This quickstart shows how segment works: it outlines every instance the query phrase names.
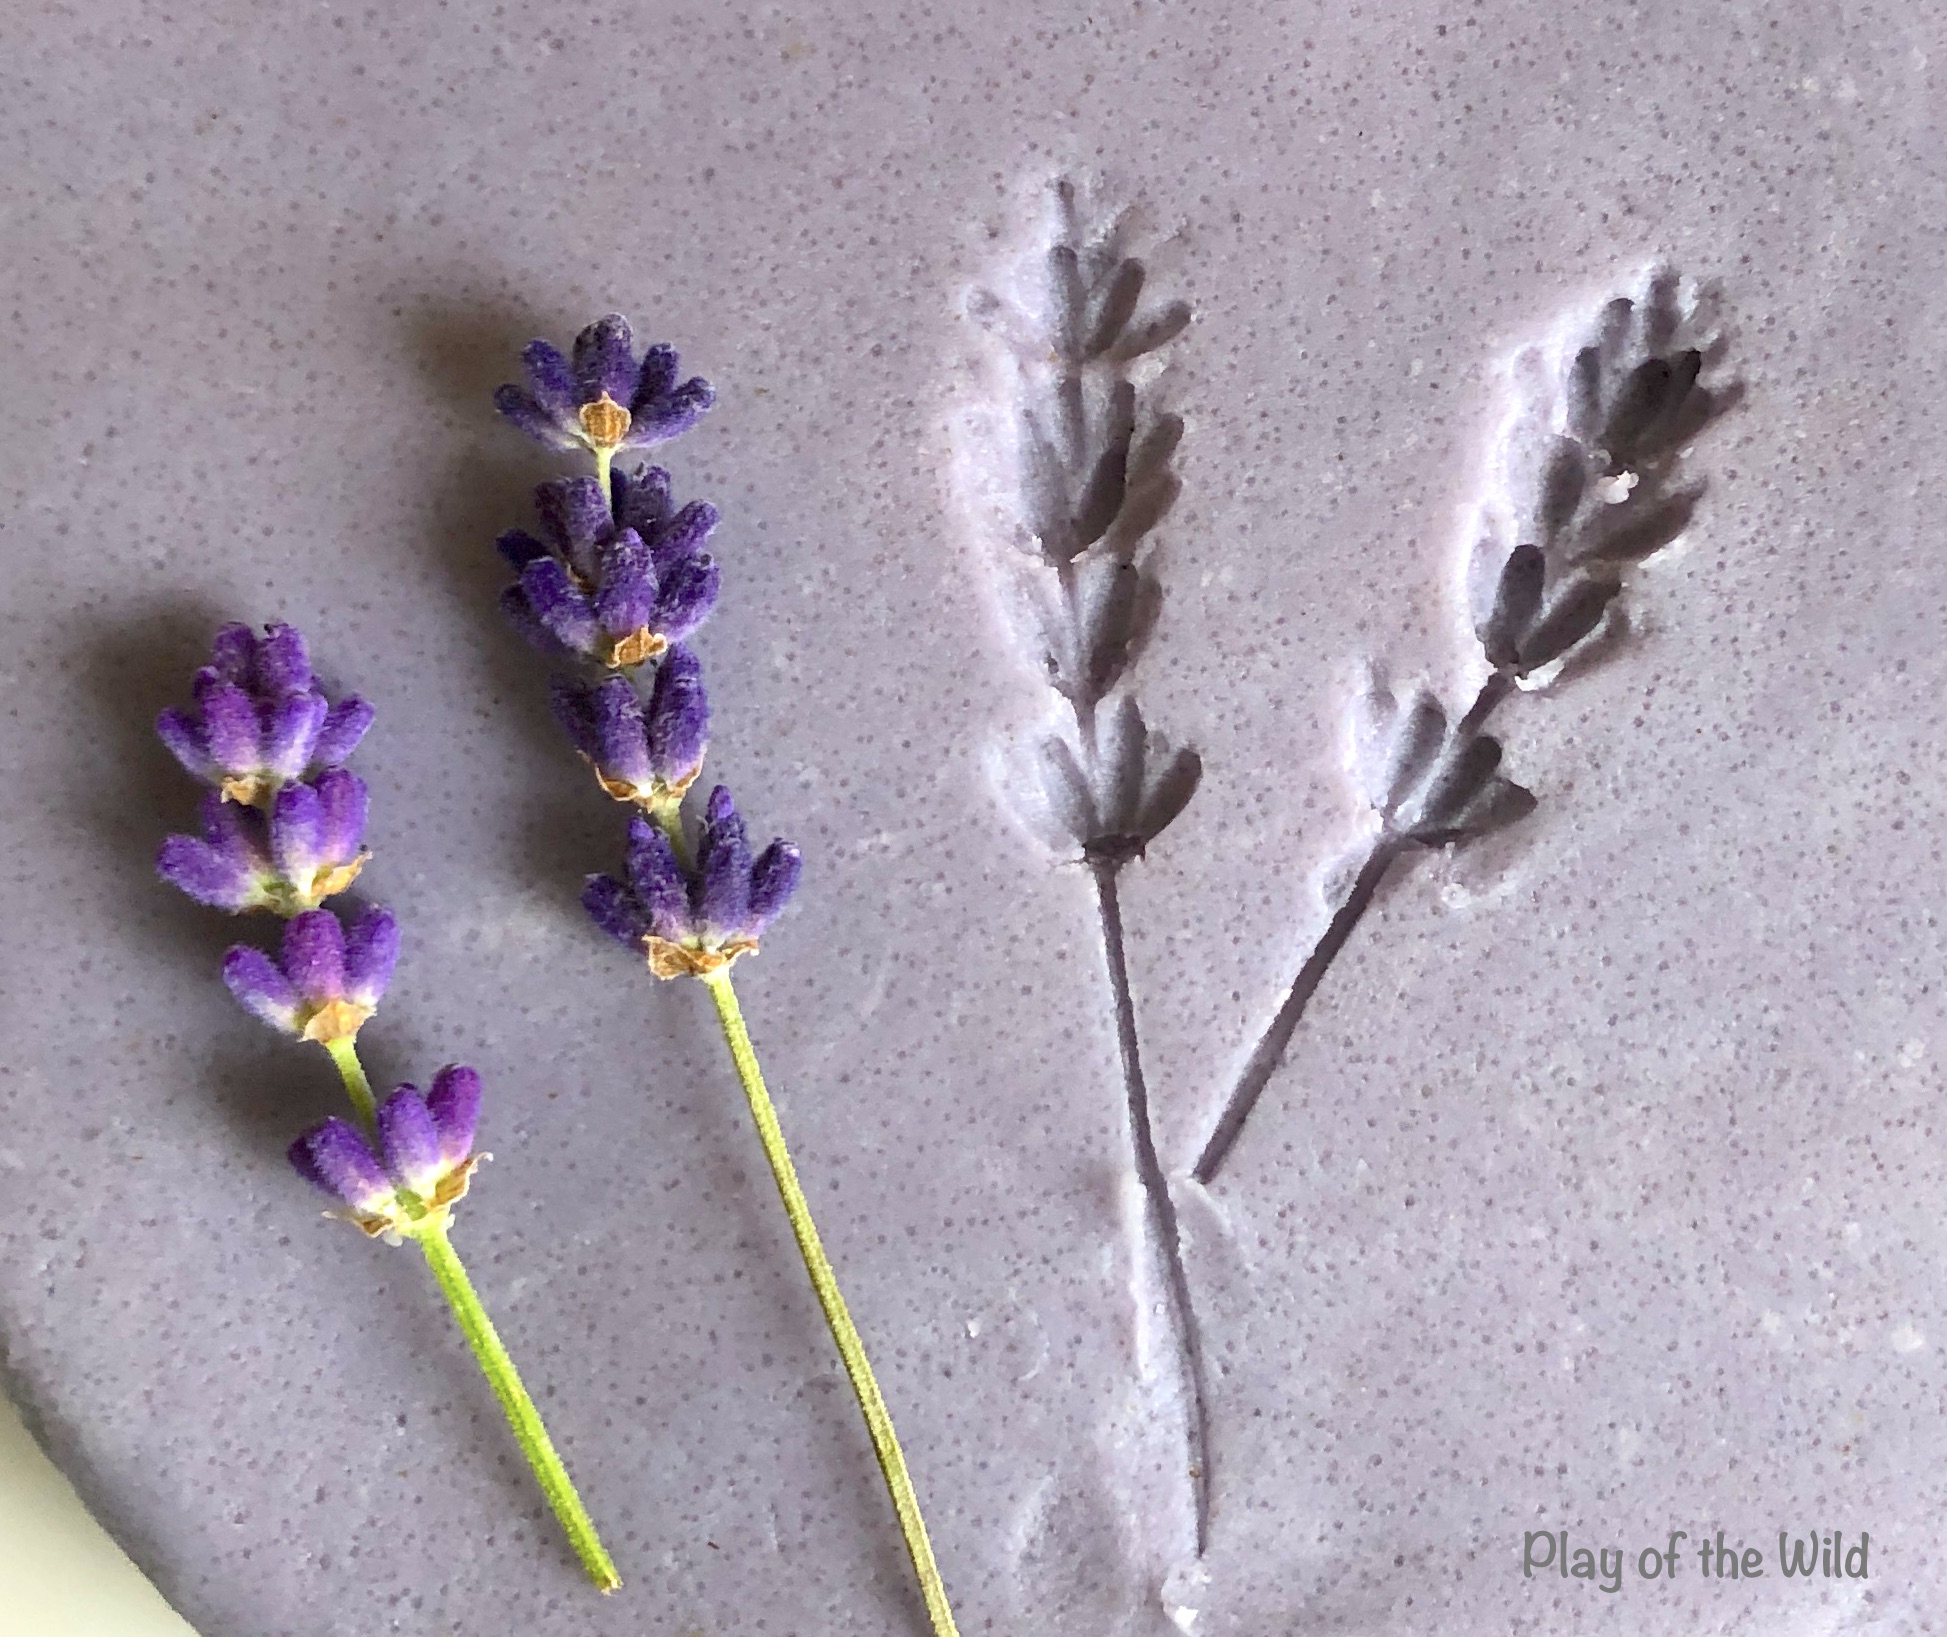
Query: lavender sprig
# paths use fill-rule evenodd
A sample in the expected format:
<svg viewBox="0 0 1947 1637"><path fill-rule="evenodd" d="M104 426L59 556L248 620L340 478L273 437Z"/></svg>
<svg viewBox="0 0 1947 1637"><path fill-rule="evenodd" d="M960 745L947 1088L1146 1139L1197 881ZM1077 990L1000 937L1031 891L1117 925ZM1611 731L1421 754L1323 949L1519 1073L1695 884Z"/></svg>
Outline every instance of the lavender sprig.
<svg viewBox="0 0 1947 1637"><path fill-rule="evenodd" d="M685 822L683 798L700 775L709 741L709 709L699 661L684 643L712 612L719 594L720 571L703 546L719 518L705 503L673 506L669 473L657 467L615 468L618 450L651 446L684 431L715 399L700 378L675 387L676 353L655 345L638 362L628 321L612 314L585 329L574 343L572 365L544 340L526 348L527 386L502 386L495 403L513 424L552 448L590 453L596 475L547 482L536 492L542 535L503 534L498 547L520 576L501 601L515 630L548 655L578 664L579 676L555 676L550 695L556 716L607 796L633 806L624 875L588 877L582 901L598 927L639 955L657 978L695 977L706 984L809 1278L861 1409L936 1637L957 1637L951 1610L892 1420L801 1188L731 983L731 965L755 951L796 890L803 864L796 846L776 839L755 857L729 790L717 785L696 825Z"/></svg>
<svg viewBox="0 0 1947 1637"><path fill-rule="evenodd" d="M399 927L389 910L368 908L347 924L323 901L348 887L365 862L366 787L340 765L372 723L372 709L354 697L332 706L314 682L303 637L290 625L272 624L263 637L235 623L218 631L211 664L195 676L195 708L162 712L157 733L189 771L214 789L204 800L202 837L171 836L159 850L158 873L197 901L234 912L264 909L286 917L279 955L239 943L223 959L222 978L244 1009L291 1038L319 1043L333 1057L356 1119L328 1118L301 1134L288 1153L297 1174L344 1206L344 1214L372 1238L418 1244L502 1407L518 1442L590 1579L606 1593L621 1582L524 1386L450 1242L453 1217L483 1156L472 1151L481 1098L480 1076L464 1064L440 1069L427 1096L404 1084L378 1105L357 1053L356 1038L385 995L399 954Z"/></svg>
<svg viewBox="0 0 1947 1637"><path fill-rule="evenodd" d="M1609 299L1591 318L1515 359L1515 401L1497 442L1492 480L1468 562L1469 613L1485 678L1457 723L1425 687L1401 702L1375 672L1352 702L1347 762L1370 813L1369 830L1332 915L1249 1056L1191 1174L1202 1184L1215 1178L1280 1062L1313 994L1395 863L1422 852L1474 839L1521 820L1537 805L1534 795L1501 774L1502 744L1481 730L1491 713L1518 687L1537 688L1606 658L1621 630L1620 603L1628 570L1670 544L1688 528L1706 485L1678 482L1684 457L1694 440L1738 400L1739 385L1706 380L1723 353L1707 294L1667 269L1655 269L1634 292Z"/></svg>
<svg viewBox="0 0 1947 1637"><path fill-rule="evenodd" d="M1123 1080L1133 1165L1145 1202L1146 1239L1159 1264L1181 1383L1196 1553L1207 1547L1211 1506L1208 1394L1200 1333L1191 1299L1176 1209L1157 1151L1126 960L1119 874L1180 815L1198 787L1202 764L1193 749L1170 750L1148 727L1125 675L1154 617L1161 591L1142 558L1150 534L1173 505L1180 485L1169 465L1183 430L1179 418L1154 412L1136 377L1155 374L1148 357L1187 328L1190 309L1178 302L1144 313L1145 269L1124 251L1122 221L1094 230L1082 218L1074 185L1064 179L1051 189L1045 234L1011 294L976 289L967 310L990 337L998 409L971 452L984 537L999 548L997 565L1022 661L1055 695L1058 721L1040 732L1028 764L1008 777L1003 800L1059 857L1082 862L1091 874Z"/></svg>

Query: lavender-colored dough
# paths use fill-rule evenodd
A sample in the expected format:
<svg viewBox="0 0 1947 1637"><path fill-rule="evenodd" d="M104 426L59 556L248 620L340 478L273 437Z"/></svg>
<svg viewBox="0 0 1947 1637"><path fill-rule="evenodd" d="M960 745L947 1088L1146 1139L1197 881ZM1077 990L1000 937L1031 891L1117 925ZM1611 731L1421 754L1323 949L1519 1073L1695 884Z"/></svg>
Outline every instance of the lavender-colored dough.
<svg viewBox="0 0 1947 1637"><path fill-rule="evenodd" d="M716 408L665 450L678 498L717 504L722 603L696 638L713 705L710 762L753 828L803 846L804 886L738 984L811 1199L910 1457L963 1632L1072 1637L1930 1632L1947 1606L1942 972L1947 256L1946 23L1927 7L1335 4L283 7L76 2L18 14L8 40L3 395L6 943L0 957L0 1337L8 1386L90 1502L204 1636L915 1637L923 1622L878 1476L699 988L651 981L581 910L582 876L620 864L622 823L549 717L545 661L509 637L495 542L558 463L492 411L526 344L619 309L717 388ZM1139 1216L1092 887L1000 816L990 752L1046 703L1015 659L955 496L954 416L981 390L967 296L1016 240L1029 190L1061 171L1141 208L1150 289L1194 309L1152 390L1185 418L1178 503L1153 533L1163 605L1139 667L1143 714L1203 757L1198 796L1120 880L1134 1003L1210 1366L1212 1546L1192 1568L1163 1310L1131 1294ZM1454 696L1467 640L1461 516L1481 492L1508 357L1662 261L1718 283L1744 401L1697 448L1709 489L1686 536L1632 579L1628 647L1554 696L1517 695L1494 718L1532 818L1385 882L1208 1194L1182 1179L1322 917L1316 872L1356 836L1339 721L1365 658ZM380 709L354 764L372 790L365 896L399 913L405 949L365 1050L381 1088L464 1059L486 1077L482 1169L455 1235L628 1582L608 1601L587 1589L418 1258L323 1218L283 1150L340 1099L328 1061L246 1016L218 978L239 926L154 881L158 839L197 828L193 789L150 730L227 618L300 624L327 689ZM1871 1533L1870 1579L1782 1577L1777 1532ZM1621 1591L1520 1569L1524 1531L1630 1554ZM1714 1531L1765 1551L1765 1579L1705 1581L1694 1546ZM1674 1584L1635 1566L1674 1529L1689 1533Z"/></svg>

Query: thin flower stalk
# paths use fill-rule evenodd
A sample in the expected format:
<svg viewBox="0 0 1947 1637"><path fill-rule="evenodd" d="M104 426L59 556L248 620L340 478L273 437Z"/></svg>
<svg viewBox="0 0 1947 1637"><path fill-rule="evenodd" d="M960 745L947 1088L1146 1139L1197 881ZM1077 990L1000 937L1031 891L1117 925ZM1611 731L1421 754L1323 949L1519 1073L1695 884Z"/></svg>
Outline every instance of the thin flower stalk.
<svg viewBox="0 0 1947 1637"><path fill-rule="evenodd" d="M719 515L706 503L673 504L669 474L659 467L616 465L622 452L651 447L685 430L715 399L700 378L677 384L676 353L654 345L638 360L627 320L613 314L584 329L567 358L543 340L524 352L526 383L502 387L495 402L511 422L552 448L591 456L595 474L551 481L536 491L539 530L504 533L498 547L518 576L501 603L517 633L574 672L555 676L550 691L555 715L604 794L630 807L624 872L587 878L582 902L597 926L635 953L657 979L696 978L707 988L809 1279L859 1405L935 1637L956 1637L956 1627L906 1461L884 1399L802 1190L731 983L731 965L754 952L795 893L803 867L798 848L780 838L754 853L728 788L715 786L692 825L684 807L708 753L710 714L700 663L686 641L712 613L720 590L720 570L705 548Z"/></svg>
<svg viewBox="0 0 1947 1637"><path fill-rule="evenodd" d="M1159 1268L1181 1393L1195 1551L1200 1557L1208 1543L1212 1490L1206 1370L1173 1197L1157 1149L1127 963L1119 877L1182 812L1201 779L1197 753L1169 747L1148 728L1126 676L1155 617L1161 590L1144 562L1150 534L1174 504L1179 485L1170 465L1183 425L1150 405L1157 352L1187 327L1190 310L1179 302L1144 311L1145 269L1123 251L1124 222L1093 230L1082 220L1075 187L1063 179L1051 189L1048 227L1022 278L971 294L967 312L987 335L993 404L971 433L963 472L983 545L990 545L1019 659L1052 692L1055 719L1002 774L1002 802L1059 858L1084 864L1091 878L1123 1086L1133 1171L1144 1201L1145 1249Z"/></svg>
<svg viewBox="0 0 1947 1637"><path fill-rule="evenodd" d="M1706 484L1682 479L1687 450L1742 394L1738 383L1708 380L1726 349L1713 324L1711 295L1666 269L1654 269L1632 293L1618 295L1551 341L1516 357L1514 406L1498 437L1490 489L1476 521L1467 577L1475 665L1486 673L1457 722L1425 686L1398 697L1375 668L1354 697L1348 723L1347 764L1368 812L1367 833L1335 871L1330 916L1242 1067L1191 1173L1200 1184L1215 1180L1279 1066L1314 994L1391 871L1428 851L1457 846L1517 822L1535 809L1536 796L1501 773L1502 743L1482 730L1492 713L1518 690L1542 691L1610 657L1624 632L1622 597L1629 569L1670 545L1689 527Z"/></svg>
<svg viewBox="0 0 1947 1637"><path fill-rule="evenodd" d="M158 853L158 874L199 901L237 913L261 908L286 918L278 954L244 943L230 948L221 966L224 981L244 1009L288 1037L322 1045L340 1073L355 1119L328 1118L301 1134L288 1153L293 1167L371 1239L417 1243L585 1572L604 1593L620 1586L618 1574L450 1240L453 1218L484 1155L474 1151L482 1090L477 1072L457 1063L438 1070L427 1094L402 1084L380 1103L360 1062L355 1041L389 986L399 952L399 928L389 911L372 907L347 921L324 902L349 886L365 864L366 786L341 765L371 724L371 708L355 698L331 706L315 683L303 637L290 625L272 624L262 638L242 624L218 632L211 664L195 676L193 708L163 712L157 732L189 772L208 785L200 836L171 836Z"/></svg>

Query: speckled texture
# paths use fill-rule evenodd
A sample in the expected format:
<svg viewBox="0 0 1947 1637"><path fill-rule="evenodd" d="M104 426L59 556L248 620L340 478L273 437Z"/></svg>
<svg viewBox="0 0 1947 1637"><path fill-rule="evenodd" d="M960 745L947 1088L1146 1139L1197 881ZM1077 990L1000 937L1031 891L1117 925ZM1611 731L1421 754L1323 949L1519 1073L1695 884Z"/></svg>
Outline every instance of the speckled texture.
<svg viewBox="0 0 1947 1637"><path fill-rule="evenodd" d="M204 1635L914 1633L920 1617L871 1461L698 991L643 980L576 908L580 874L615 862L619 827L547 720L542 668L502 633L492 543L544 466L487 409L519 343L622 307L717 383L720 408L672 454L680 489L723 506L724 607L700 640L717 710L713 759L758 828L802 842L807 887L740 985L809 1188L904 1435L966 1633L1170 1634L1164 1601L1199 1609L1197 1635L1938 1631L1946 1603L1941 992L1946 556L1932 474L1947 467L1940 20L1897 6L981 6L172 8L84 0L16 22L6 74L4 516L5 1131L0 1132L0 1333L10 1382L84 1492ZM1088 168L1146 206L1197 322L1171 350L1184 499L1157 533L1168 593L1142 675L1144 709L1204 755L1200 795L1122 886L1164 1162L1183 1171L1318 917L1311 877L1353 828L1335 748L1346 682L1367 653L1447 682L1461 650L1454 567L1492 424L1496 362L1657 255L1722 282L1747 402L1711 439L1700 525L1632 591L1632 648L1555 699L1518 698L1495 718L1538 815L1389 889L1328 981L1228 1170L1183 1216L1213 1369L1214 1545L1199 1577L1150 1506L1176 1445L1146 1416L1131 1329L1127 1139L1088 886L996 819L982 757L997 729L1040 708L1000 642L947 490L948 425L969 343L962 306L1028 178ZM488 1075L487 1170L458 1235L631 1584L606 1604L583 1588L418 1263L323 1221L280 1151L333 1097L329 1073L239 1013L214 975L232 928L154 885L148 858L193 797L147 730L223 616L299 620L327 677L376 700L372 891L402 914L407 951L369 1052L387 1082L464 1053ZM1873 1534L1870 1581L1626 1582L1619 1593L1519 1574L1523 1529L1628 1549L1708 1528L1760 1544L1817 1526Z"/></svg>

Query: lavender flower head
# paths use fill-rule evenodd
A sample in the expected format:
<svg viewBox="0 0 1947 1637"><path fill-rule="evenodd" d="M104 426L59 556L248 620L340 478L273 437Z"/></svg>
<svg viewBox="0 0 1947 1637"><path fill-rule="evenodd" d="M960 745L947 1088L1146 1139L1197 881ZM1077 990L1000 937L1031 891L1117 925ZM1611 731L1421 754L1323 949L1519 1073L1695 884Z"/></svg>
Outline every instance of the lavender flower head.
<svg viewBox="0 0 1947 1637"><path fill-rule="evenodd" d="M194 706L162 711L156 723L158 735L191 775L217 789L225 799L248 805L264 805L284 784L341 766L370 726L374 712L363 700L351 695L333 706L316 685L303 636L289 624L272 622L261 639L247 626L234 623L223 626L214 638L211 662L196 673L192 686Z"/></svg>
<svg viewBox="0 0 1947 1637"><path fill-rule="evenodd" d="M496 546L520 577L502 596L502 607L522 637L545 653L579 655L616 669L638 666L694 633L713 611L720 589L720 569L705 547L718 518L715 508L697 501L672 512L668 472L642 466L633 474L613 473L613 512L597 478L550 479L535 490L540 535L517 529L501 534Z"/></svg>
<svg viewBox="0 0 1947 1637"><path fill-rule="evenodd" d="M430 1091L423 1097L412 1084L400 1085L377 1110L377 1148L351 1123L331 1116L310 1129L291 1146L288 1157L300 1176L347 1207L343 1214L370 1236L392 1243L446 1229L454 1206L467 1194L474 1169L486 1156L472 1152L482 1092L478 1072L464 1065L450 1065L437 1072Z"/></svg>
<svg viewBox="0 0 1947 1637"><path fill-rule="evenodd" d="M158 736L189 772L212 788L202 806L200 836L172 835L162 844L156 864L160 877L202 903L234 912L266 909L289 917L312 909L353 882L367 857L363 844L368 798L364 782L341 766L373 722L373 708L354 695L332 705L316 684L303 636L291 625L273 622L260 638L245 624L226 624L215 634L211 662L195 674L191 709L165 709L156 720Z"/></svg>
<svg viewBox="0 0 1947 1637"><path fill-rule="evenodd" d="M638 360L628 319L612 313L579 332L569 359L544 340L534 340L522 354L526 385L504 384L495 394L495 405L510 422L548 447L564 451L585 450L604 461L622 449L647 449L675 437L691 427L714 402L714 390L700 377L677 383L678 357L673 347L652 344Z"/></svg>
<svg viewBox="0 0 1947 1637"><path fill-rule="evenodd" d="M274 793L267 814L214 792L203 798L200 836L171 835L162 843L156 863L159 877L201 903L235 913L263 909L287 916L311 909L352 884L369 856L362 843L369 801L363 780L343 769L331 769L311 781L285 784Z"/></svg>
<svg viewBox="0 0 1947 1637"><path fill-rule="evenodd" d="M659 978L710 977L728 968L739 956L757 950L759 938L779 916L796 890L803 866L798 848L778 838L753 859L744 826L726 787L718 786L709 797L692 867L679 858L666 833L640 816L631 818L625 880L606 875L589 876L582 901L597 925L619 942L646 953L650 970Z"/></svg>
<svg viewBox="0 0 1947 1637"><path fill-rule="evenodd" d="M591 765L603 790L614 799L634 802L653 812L674 809L701 771L708 743L709 707L699 662L691 651L680 646L671 649L658 668L646 709L629 680L613 676L590 688L557 676L550 691L553 710L576 748Z"/></svg>
<svg viewBox="0 0 1947 1637"><path fill-rule="evenodd" d="M317 909L298 914L286 924L279 960L250 945L234 946L223 962L223 979L240 1003L259 1019L290 1035L323 1044L355 1039L361 1025L372 1016L390 981L398 956L399 936L396 919L385 909L366 910L347 930L330 909Z"/></svg>

